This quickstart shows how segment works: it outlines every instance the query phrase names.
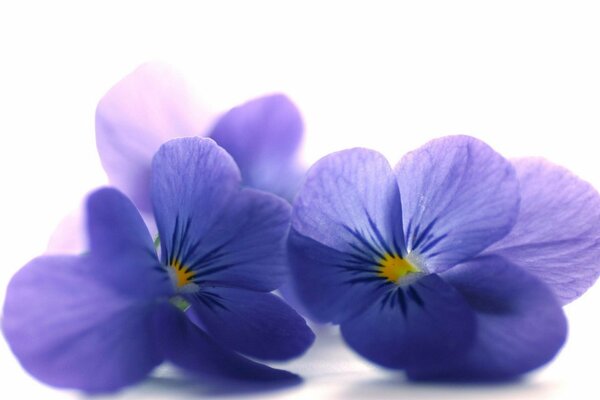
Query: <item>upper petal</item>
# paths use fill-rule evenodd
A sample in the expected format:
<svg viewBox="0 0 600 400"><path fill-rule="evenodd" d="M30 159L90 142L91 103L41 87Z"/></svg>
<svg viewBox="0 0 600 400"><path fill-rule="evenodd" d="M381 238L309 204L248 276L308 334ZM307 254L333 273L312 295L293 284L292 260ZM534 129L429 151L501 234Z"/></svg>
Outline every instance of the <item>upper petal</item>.
<svg viewBox="0 0 600 400"><path fill-rule="evenodd" d="M200 328L192 323L181 311L168 304L163 304L156 316L154 323L157 331L157 343L164 357L178 366L205 378L215 378L262 382L277 382L288 385L298 384L302 380L296 375L286 371L275 369L248 359L218 344Z"/></svg>
<svg viewBox="0 0 600 400"><path fill-rule="evenodd" d="M477 254L507 234L514 224L518 214L519 196L518 180L510 163L483 142L467 136L453 136L433 140L422 147L404 156L395 169L402 200L407 246L417 256L430 272L442 271Z"/></svg>
<svg viewBox="0 0 600 400"><path fill-rule="evenodd" d="M211 131L210 136L232 156L240 168L244 184L259 189L269 191L288 199L292 198L301 177L301 172L296 164L298 150L303 134L303 122L296 106L285 96L281 94L275 94L255 99L234 108L221 117Z"/></svg>
<svg viewBox="0 0 600 400"><path fill-rule="evenodd" d="M363 312L341 324L341 331L344 338L353 349L369 360L388 368L411 368L434 365L461 355L471 346L476 330L474 314L465 300L453 287L445 283L439 276L433 274L422 278L409 286L394 287L372 304Z"/></svg>
<svg viewBox="0 0 600 400"><path fill-rule="evenodd" d="M11 348L25 369L41 381L54 386L74 388L90 392L111 391L134 383L144 378L163 359L154 345L152 319L153 303L119 293L90 272L106 267L90 256L48 256L34 259L15 275L8 286L2 322L3 332Z"/></svg>
<svg viewBox="0 0 600 400"><path fill-rule="evenodd" d="M129 196L139 208L145 211L151 211L150 196L150 166L152 157L162 143L172 138L205 134L213 116L193 98L183 79L168 66L157 63L149 63L141 66L110 89L100 101L96 111L96 141L102 164L108 175L111 184L117 187Z"/></svg>
<svg viewBox="0 0 600 400"><path fill-rule="evenodd" d="M586 291L597 279L600 274L600 195L590 184L580 179L566 169L539 158L526 158L513 161L521 186L521 206L517 221L510 233L498 242L493 244L486 252L498 254L529 271L550 286L563 304L570 302Z"/></svg>
<svg viewBox="0 0 600 400"><path fill-rule="evenodd" d="M193 272L196 283L214 286L232 286L263 291L275 290L284 280L286 272L284 247L290 218L290 206L283 200L273 195L255 190L239 188L239 173L230 156L210 139L190 138L176 140L165 144L157 154L154 161L153 196L163 252L163 259L166 264L176 260Z"/></svg>
<svg viewBox="0 0 600 400"><path fill-rule="evenodd" d="M210 288L189 296L192 302L192 311L197 314L199 319L208 332L218 342L229 348L249 356L267 360L286 360L300 355L314 342L314 335L304 320L294 310L278 297L270 293L264 293L232 288Z"/></svg>
<svg viewBox="0 0 600 400"><path fill-rule="evenodd" d="M424 368L408 370L408 376L413 379L444 380L502 380L511 379L540 366L549 361L554 357L565 341L567 329L566 320L560 305L548 287L536 278L523 270L498 257L481 257L466 264L462 264L443 274L443 278L462 294L476 313L478 330L472 347L463 356L445 360L435 365L429 365Z"/></svg>

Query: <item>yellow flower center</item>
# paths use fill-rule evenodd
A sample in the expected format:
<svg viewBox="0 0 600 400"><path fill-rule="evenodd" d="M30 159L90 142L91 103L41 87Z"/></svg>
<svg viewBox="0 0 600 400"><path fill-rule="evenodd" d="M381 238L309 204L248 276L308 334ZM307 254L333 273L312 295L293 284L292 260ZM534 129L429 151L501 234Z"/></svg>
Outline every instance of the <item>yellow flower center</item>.
<svg viewBox="0 0 600 400"><path fill-rule="evenodd" d="M175 274L176 285L178 289L179 288L191 283L196 273L194 271L190 271L188 267L182 265L180 260L176 259L173 259L170 264L170 266L173 270Z"/></svg>
<svg viewBox="0 0 600 400"><path fill-rule="evenodd" d="M384 257L379 260L379 265L380 269L378 274L380 277L384 277L391 282L398 283L403 278L410 274L420 272L422 271L407 260L402 258L396 254L390 254L386 253Z"/></svg>

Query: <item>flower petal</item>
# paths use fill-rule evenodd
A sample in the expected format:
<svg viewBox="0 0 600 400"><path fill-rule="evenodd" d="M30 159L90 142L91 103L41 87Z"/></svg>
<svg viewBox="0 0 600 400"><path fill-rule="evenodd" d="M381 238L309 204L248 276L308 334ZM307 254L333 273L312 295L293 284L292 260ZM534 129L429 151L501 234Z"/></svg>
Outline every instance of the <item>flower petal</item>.
<svg viewBox="0 0 600 400"><path fill-rule="evenodd" d="M462 296L451 286L447 284L437 275L432 274L424 277L409 286L398 286L371 304L365 312L341 324L341 331L344 338L353 349L369 360L388 368L411 368L436 364L464 353L472 343L475 333L476 327L474 314Z"/></svg>
<svg viewBox="0 0 600 400"><path fill-rule="evenodd" d="M481 141L467 136L454 136L433 140L422 147L404 156L395 169L402 199L404 222L408 248L419 257L429 272L440 272L462 261L474 256L509 232L517 219L519 200L519 186L514 170L509 162Z"/></svg>
<svg viewBox="0 0 600 400"><path fill-rule="evenodd" d="M244 184L251 187L272 192L285 198L291 199L301 178L301 172L296 164L298 149L301 142L304 128L300 113L294 104L285 96L281 94L275 94L255 99L232 109L219 119L209 135L234 158L241 171Z"/></svg>
<svg viewBox="0 0 600 400"><path fill-rule="evenodd" d="M443 278L457 289L467 300L476 313L478 330L473 346L463 356L421 369L408 369L408 374L411 379L434 380L505 380L514 378L544 364L553 358L564 343L567 330L566 320L560 305L548 287L526 271L498 257L482 257L456 267L443 274Z"/></svg>
<svg viewBox="0 0 600 400"><path fill-rule="evenodd" d="M89 272L103 268L90 256L49 256L37 258L29 263L14 276L8 287L2 324L4 334L11 348L25 369L38 379L53 386L74 388L90 392L102 392L115 390L143 379L162 359L154 346L154 338L152 334L152 320L153 304L128 297L113 290Z"/></svg>
<svg viewBox="0 0 600 400"><path fill-rule="evenodd" d="M283 200L273 195L250 189L239 190L239 174L232 159L210 139L190 138L172 141L164 145L154 159L153 196L165 263L176 259L193 271L196 280L215 286L232 286L263 291L273 291L284 281L286 272L284 247L289 223L290 206Z"/></svg>
<svg viewBox="0 0 600 400"><path fill-rule="evenodd" d="M155 324L158 333L157 341L165 358L178 366L203 377L214 378L221 378L262 382L277 381L287 384L297 384L302 380L296 375L286 371L271 368L267 366L250 360L222 347L213 340L201 329L190 322L181 311L170 305L163 305L156 317Z"/></svg>
<svg viewBox="0 0 600 400"><path fill-rule="evenodd" d="M313 165L307 173L306 178L295 200L292 218L292 226L298 233L343 253L360 253L372 258L382 257L386 253L405 254L402 230L402 212L399 193L392 170L385 158L380 154L371 150L357 148L328 155Z"/></svg>
<svg viewBox="0 0 600 400"><path fill-rule="evenodd" d="M278 297L270 293L264 293L232 288L210 288L189 296L193 311L211 336L218 342L226 347L252 357L268 360L286 360L300 355L314 342L314 335L304 320L294 310Z"/></svg>
<svg viewBox="0 0 600 400"><path fill-rule="evenodd" d="M376 301L388 288L393 283L386 283L384 279L378 278L375 272L354 255L350 253L344 253L326 246L320 242L302 235L293 228L289 235L288 247L289 261L292 277L289 283L302 304L308 311L308 316L315 321L339 323L351 318L362 311Z"/></svg>
<svg viewBox="0 0 600 400"><path fill-rule="evenodd" d="M152 157L161 144L172 138L204 134L213 117L207 110L196 103L181 77L167 66L157 63L149 63L141 66L114 86L99 102L96 113L96 141L102 164L109 177L110 183L126 193L140 209L147 212L151 211L150 194L150 166Z"/></svg>
<svg viewBox="0 0 600 400"><path fill-rule="evenodd" d="M506 237L491 246L485 253L498 254L535 275L551 287L563 305L582 295L597 279L600 274L600 195L592 186L565 169L539 158L527 158L514 161L521 188L521 206L517 223Z"/></svg>
<svg viewBox="0 0 600 400"><path fill-rule="evenodd" d="M89 272L97 279L109 282L111 287L125 294L136 295L145 298L152 299L163 296L169 296L174 292L167 273L160 264L149 233L142 218L131 201L120 192L111 188L103 188L92 193L87 200L87 223L89 235L89 248L94 257L99 260L100 266L96 269Z"/></svg>

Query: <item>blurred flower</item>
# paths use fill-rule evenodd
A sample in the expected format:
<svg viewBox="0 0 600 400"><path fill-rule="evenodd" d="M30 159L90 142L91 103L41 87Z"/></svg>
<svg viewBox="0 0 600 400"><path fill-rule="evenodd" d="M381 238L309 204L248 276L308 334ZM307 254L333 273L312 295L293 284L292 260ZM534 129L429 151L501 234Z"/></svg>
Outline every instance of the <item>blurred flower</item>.
<svg viewBox="0 0 600 400"><path fill-rule="evenodd" d="M91 194L87 202L89 252L79 256L44 256L34 259L15 275L8 286L2 325L7 341L24 368L37 378L51 385L98 392L115 390L143 379L152 369L165 360L202 376L293 383L300 381L296 375L251 361L240 354L260 359L283 360L299 355L309 347L315 337L302 318L271 292L280 285L285 275L285 234L289 226L290 205L278 197L252 189L240 189L241 177L233 159L210 139L186 138L166 142L152 161L151 196L160 238L160 260L145 224L131 201L116 189L101 189Z"/></svg>
<svg viewBox="0 0 600 400"><path fill-rule="evenodd" d="M352 348L369 360L389 368L405 369L411 379L485 380L510 379L546 363L557 353L565 340L567 325L560 305L582 294L597 279L600 269L600 196L592 187L561 168L536 159L519 160L512 164L483 143L469 136L439 138L406 155L393 170L381 154L367 149L354 149L332 154L318 161L309 171L294 204L289 246L295 290L314 319L340 324L343 337Z"/></svg>

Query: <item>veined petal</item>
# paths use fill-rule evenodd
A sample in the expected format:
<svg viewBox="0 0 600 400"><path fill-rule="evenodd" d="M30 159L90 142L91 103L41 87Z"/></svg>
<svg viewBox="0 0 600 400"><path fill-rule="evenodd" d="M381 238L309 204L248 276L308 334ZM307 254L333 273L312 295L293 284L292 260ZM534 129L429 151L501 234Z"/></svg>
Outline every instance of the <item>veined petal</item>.
<svg viewBox="0 0 600 400"><path fill-rule="evenodd" d="M286 360L300 355L314 342L314 335L304 320L294 310L278 297L270 293L264 293L232 288L207 288L195 294L187 296L192 306L189 312L194 312L208 332L215 340L226 347L252 357L268 360Z"/></svg>
<svg viewBox="0 0 600 400"><path fill-rule="evenodd" d="M545 282L554 292L563 305L582 295L597 279L600 274L600 195L592 186L561 167L539 158L526 158L513 161L521 186L521 205L517 222L509 234L489 248L485 253L498 254L525 269Z"/></svg>
<svg viewBox="0 0 600 400"><path fill-rule="evenodd" d="M160 264L149 233L142 218L131 201L117 190L110 188L103 188L92 193L87 200L87 224L89 236L89 245L90 251L94 258L99 260L89 272L90 279L97 279L109 282L111 287L124 293L150 299L169 296L173 293L173 288L170 283L168 274Z"/></svg>
<svg viewBox="0 0 600 400"><path fill-rule="evenodd" d="M297 164L297 155L303 132L303 122L296 106L285 96L281 94L274 94L255 99L234 108L220 118L209 135L232 156L240 168L244 184L251 187L271 192L291 200L302 175Z"/></svg>
<svg viewBox="0 0 600 400"><path fill-rule="evenodd" d="M402 211L398 189L391 168L385 158L380 154L371 150L357 148L328 155L315 163L307 173L306 178L295 200L292 218L292 226L299 234L315 240L331 248L344 253L357 253L375 261L389 253L405 254L404 238L402 232Z"/></svg>
<svg viewBox="0 0 600 400"><path fill-rule="evenodd" d="M328 322L339 323L353 317L376 302L376 300L394 284L377 275L376 267L361 256L342 252L327 246L292 229L289 235L288 250L292 278L290 284L298 298L309 312L310 318L320 322Z"/></svg>
<svg viewBox="0 0 600 400"><path fill-rule="evenodd" d="M524 270L511 264L499 257L487 257L479 258L456 267L443 274L443 278L463 295L476 313L478 330L473 345L463 356L445 360L437 364L408 370L408 376L413 379L428 380L503 380L512 379L544 364L554 357L565 341L567 329L566 320L560 305L550 289L535 277Z"/></svg>
<svg viewBox="0 0 600 400"><path fill-rule="evenodd" d="M215 286L231 286L263 291L275 290L283 281L286 273L284 245L289 224L290 206L283 200L273 195L250 189L239 190L239 173L232 159L210 139L189 138L172 141L163 146L155 158L154 165L153 196L163 252L163 261L170 265L175 260L187 269L196 284Z"/></svg>
<svg viewBox="0 0 600 400"><path fill-rule="evenodd" d="M213 116L193 98L182 78L168 66L157 63L149 63L141 66L114 86L99 102L96 113L96 141L102 164L112 184L127 194L140 209L147 212L151 211L150 194L150 165L153 156L161 144L172 138L205 134Z"/></svg>
<svg viewBox="0 0 600 400"><path fill-rule="evenodd" d="M286 371L275 369L248 359L219 345L197 326L191 323L184 314L173 306L165 304L156 315L155 324L157 332L157 342L165 358L178 366L205 378L221 378L247 381L270 382L277 382L291 385L300 383L301 379L296 375Z"/></svg>
<svg viewBox="0 0 600 400"><path fill-rule="evenodd" d="M372 304L363 312L341 324L341 331L344 338L350 346L361 355L371 361L389 368L412 368L437 364L456 357L467 351L472 344L476 329L475 316L467 303L453 287L447 284L437 275L433 274L424 277L409 286L399 286L389 291Z"/></svg>
<svg viewBox="0 0 600 400"><path fill-rule="evenodd" d="M152 318L154 307L153 303L117 292L89 272L105 267L90 256L48 256L34 259L15 275L8 286L2 324L4 334L12 350L26 370L41 381L54 386L80 389L89 392L100 392L113 391L141 380L163 359L154 345Z"/></svg>
<svg viewBox="0 0 600 400"><path fill-rule="evenodd" d="M422 262L429 272L440 272L474 256L506 235L515 223L518 214L519 198L519 185L513 168L509 162L481 141L467 136L455 136L433 140L422 147L404 156L395 169L401 196L407 246Z"/></svg>

